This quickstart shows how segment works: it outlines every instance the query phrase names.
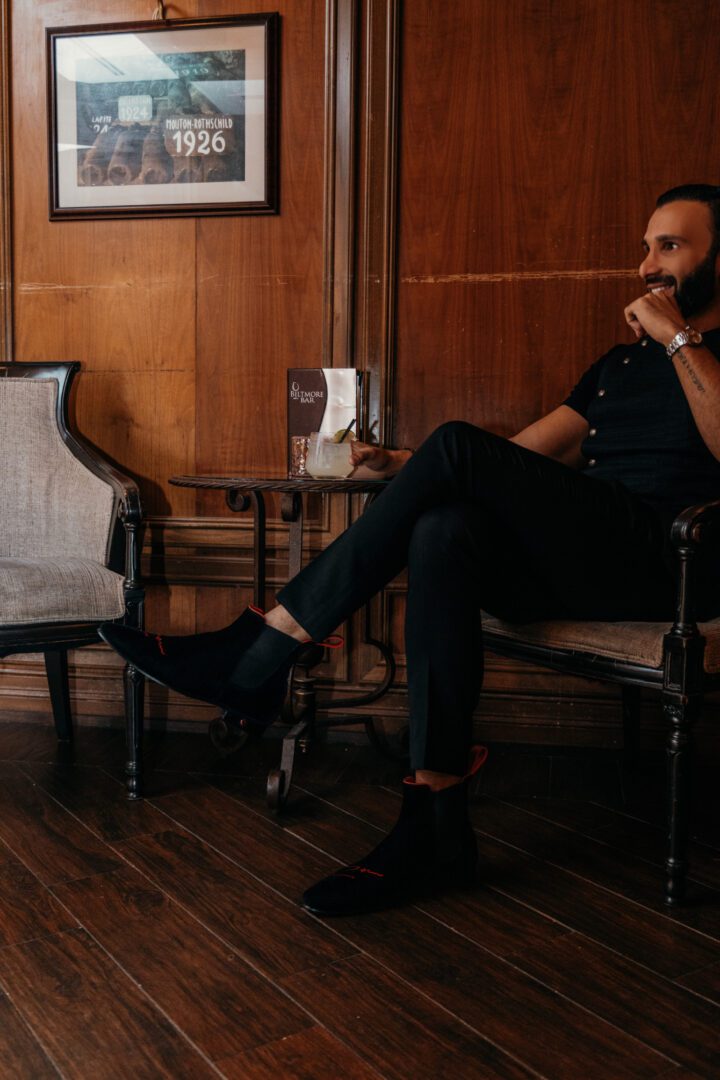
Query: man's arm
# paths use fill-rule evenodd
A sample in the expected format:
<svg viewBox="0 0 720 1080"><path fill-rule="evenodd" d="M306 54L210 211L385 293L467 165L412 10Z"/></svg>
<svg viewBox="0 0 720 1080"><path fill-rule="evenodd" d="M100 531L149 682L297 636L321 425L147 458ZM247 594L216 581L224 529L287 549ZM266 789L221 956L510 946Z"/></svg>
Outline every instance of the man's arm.
<svg viewBox="0 0 720 1080"><path fill-rule="evenodd" d="M566 405L561 405L554 410L518 433L510 441L574 468L579 469L585 466L585 459L579 449L589 430L588 421L572 408Z"/></svg>
<svg viewBox="0 0 720 1080"><path fill-rule="evenodd" d="M720 460L720 363L713 353L703 345L682 347L673 355L672 359L699 432L706 445L715 458ZM648 293L634 302L625 309L626 320L638 337L648 334L656 341L667 347L678 332L685 328L685 320L681 314L674 297L665 293Z"/></svg>
<svg viewBox="0 0 720 1080"><path fill-rule="evenodd" d="M672 357L682 387L688 402L700 435L715 459L720 460L720 363L711 351L704 346L685 347L678 350Z"/></svg>

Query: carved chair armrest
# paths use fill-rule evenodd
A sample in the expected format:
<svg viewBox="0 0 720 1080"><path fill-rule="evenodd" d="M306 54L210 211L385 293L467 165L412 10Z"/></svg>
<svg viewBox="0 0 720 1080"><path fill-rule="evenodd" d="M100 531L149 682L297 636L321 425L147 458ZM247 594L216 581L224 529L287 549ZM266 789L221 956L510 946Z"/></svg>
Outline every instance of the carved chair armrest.
<svg viewBox="0 0 720 1080"><path fill-rule="evenodd" d="M124 528L124 537L115 529L111 542L109 554L109 564L111 568L125 573L126 589L138 588L140 559L139 538L143 515L138 484L104 457L96 448L74 433L68 433L66 441L73 454L93 473L110 484L114 491L118 517Z"/></svg>
<svg viewBox="0 0 720 1080"><path fill-rule="evenodd" d="M681 512L673 522L671 530L671 541L675 547L711 542L720 536L720 499L692 506Z"/></svg>
<svg viewBox="0 0 720 1080"><path fill-rule="evenodd" d="M671 542L677 552L679 567L679 572L675 621L671 632L672 636L693 637L698 634L695 614L696 602L696 556L702 544L705 551L710 546L716 546L720 558L720 499L688 507L677 516L671 527Z"/></svg>

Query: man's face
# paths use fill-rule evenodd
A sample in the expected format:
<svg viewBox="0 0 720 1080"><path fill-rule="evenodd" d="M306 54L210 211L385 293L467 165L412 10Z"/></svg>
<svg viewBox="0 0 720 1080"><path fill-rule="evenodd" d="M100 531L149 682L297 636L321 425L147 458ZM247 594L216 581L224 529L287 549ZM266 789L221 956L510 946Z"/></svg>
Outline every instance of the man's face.
<svg viewBox="0 0 720 1080"><path fill-rule="evenodd" d="M710 207L703 203L683 200L670 203L656 210L650 219L643 243L646 256L638 270L649 291L665 290L675 296L681 312L686 319L703 311L712 304L718 292L718 276L720 272L720 257L715 246Z"/></svg>

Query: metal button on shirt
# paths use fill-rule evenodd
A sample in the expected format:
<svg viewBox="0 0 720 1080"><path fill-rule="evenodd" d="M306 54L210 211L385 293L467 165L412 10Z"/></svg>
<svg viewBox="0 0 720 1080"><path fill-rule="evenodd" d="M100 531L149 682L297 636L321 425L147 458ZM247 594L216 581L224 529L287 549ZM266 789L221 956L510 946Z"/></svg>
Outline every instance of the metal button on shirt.
<svg viewBox="0 0 720 1080"><path fill-rule="evenodd" d="M593 458L588 461L588 467L592 467L596 465L597 463L596 459Z"/></svg>
<svg viewBox="0 0 720 1080"><path fill-rule="evenodd" d="M623 362L624 365L626 365L630 363L630 357L625 357L622 362Z"/></svg>
<svg viewBox="0 0 720 1080"><path fill-rule="evenodd" d="M597 428L594 427L589 429L588 435L589 437L593 437L597 435Z"/></svg>
<svg viewBox="0 0 720 1080"><path fill-rule="evenodd" d="M606 392L605 388L600 388L597 393L599 397L601 397L605 396Z"/></svg>

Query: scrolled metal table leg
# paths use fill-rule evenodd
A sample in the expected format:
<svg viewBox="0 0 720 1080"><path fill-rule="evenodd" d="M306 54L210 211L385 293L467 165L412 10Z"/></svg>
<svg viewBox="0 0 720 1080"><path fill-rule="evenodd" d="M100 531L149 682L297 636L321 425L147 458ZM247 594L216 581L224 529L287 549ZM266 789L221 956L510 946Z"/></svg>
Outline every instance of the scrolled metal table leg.
<svg viewBox="0 0 720 1080"><path fill-rule="evenodd" d="M254 602L255 606L264 609L265 598L266 564L265 536L266 528L266 511L263 493L259 491L253 491L245 492L239 489L229 489L226 494L226 503L233 512L243 512L252 506L253 512L253 554Z"/></svg>

